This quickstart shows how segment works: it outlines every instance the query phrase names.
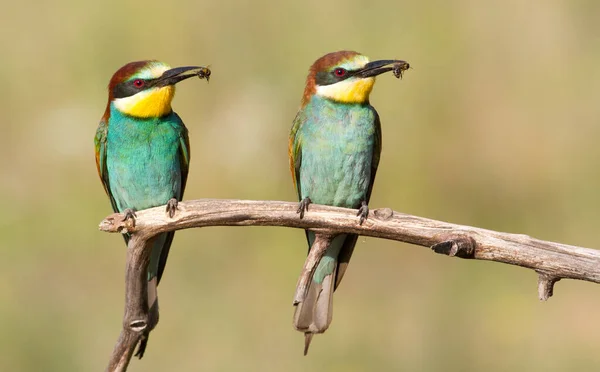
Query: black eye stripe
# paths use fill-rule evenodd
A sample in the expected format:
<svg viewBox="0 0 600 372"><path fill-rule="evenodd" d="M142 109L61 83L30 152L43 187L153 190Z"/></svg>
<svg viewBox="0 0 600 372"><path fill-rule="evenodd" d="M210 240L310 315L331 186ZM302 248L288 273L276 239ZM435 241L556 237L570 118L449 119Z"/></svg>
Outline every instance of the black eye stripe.
<svg viewBox="0 0 600 372"><path fill-rule="evenodd" d="M131 96L137 93L152 87L157 79L133 79L117 84L113 90L113 94L114 98L123 98ZM134 83L137 80L141 80L145 83L140 87L136 87Z"/></svg>
<svg viewBox="0 0 600 372"><path fill-rule="evenodd" d="M341 81L345 80L355 75L357 71L353 70L348 70L338 67L337 67L329 71L321 71L316 73L315 78L315 84L322 86L334 84ZM346 72L342 76L338 76L335 71L339 69L342 69Z"/></svg>

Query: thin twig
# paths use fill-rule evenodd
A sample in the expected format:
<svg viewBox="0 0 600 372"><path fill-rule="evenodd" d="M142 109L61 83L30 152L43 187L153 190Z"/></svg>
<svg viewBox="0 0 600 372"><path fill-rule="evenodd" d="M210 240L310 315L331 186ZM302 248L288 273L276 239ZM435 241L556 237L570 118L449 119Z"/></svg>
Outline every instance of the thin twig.
<svg viewBox="0 0 600 372"><path fill-rule="evenodd" d="M547 274L546 273L538 272L538 296L541 301L547 301L553 294L554 284L561 279Z"/></svg>
<svg viewBox="0 0 600 372"><path fill-rule="evenodd" d="M388 208L372 210L368 219L360 226L354 210L312 204L310 209L301 220L297 213L297 203L265 201L203 199L179 202L177 212L172 219L165 215L163 206L137 212L135 227L120 214L110 215L101 222L100 229L107 232L129 232L133 235L128 248L126 280L126 300L123 330L114 351L107 371L125 371L133 351L143 332L149 324L148 315L146 274L150 251L143 246L147 240L159 233L197 227L220 226L280 226L325 231L329 234L348 233L400 241L432 248L435 252L463 258L494 261L532 269L539 273L539 297L544 300L551 296L554 283L561 279L576 279L600 283L600 252L596 250L535 239L525 235L505 233L473 227L453 224L395 212Z"/></svg>

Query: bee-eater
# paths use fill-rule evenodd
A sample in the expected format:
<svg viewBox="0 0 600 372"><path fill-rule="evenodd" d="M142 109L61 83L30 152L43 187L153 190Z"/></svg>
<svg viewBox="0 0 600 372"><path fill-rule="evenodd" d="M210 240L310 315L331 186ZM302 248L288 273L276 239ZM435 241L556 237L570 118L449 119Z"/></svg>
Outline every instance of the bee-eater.
<svg viewBox="0 0 600 372"><path fill-rule="evenodd" d="M135 211L167 204L167 214L173 217L185 189L190 159L190 148L187 128L170 106L175 93L175 84L190 77L197 76L208 79L211 70L198 66L173 68L162 62L152 60L127 63L113 75L108 86L108 103L95 135L96 164L101 180L115 212L124 212L127 218L134 218ZM148 307L158 306L156 288L163 274L174 232L158 234L150 243L152 247L147 277L148 281ZM138 352L139 358L143 356L145 345L143 341ZM125 242L129 242L130 235L124 234Z"/></svg>
<svg viewBox="0 0 600 372"><path fill-rule="evenodd" d="M291 173L300 202L298 211L301 219L310 203L358 209L359 224L368 217L368 205L381 153L381 130L379 116L369 102L369 97L375 82L375 77L383 72L392 71L398 75L409 66L407 62L396 60L381 60L370 62L366 56L352 51L339 51L324 56L315 61L309 71L300 108L294 120L289 140L289 153ZM323 333L330 325L332 318L333 293L342 279L358 238L356 234L340 234L333 238L315 271L304 300L296 305L294 317L294 327L305 334L305 356L314 333ZM315 240L315 232L306 230L309 250Z"/></svg>

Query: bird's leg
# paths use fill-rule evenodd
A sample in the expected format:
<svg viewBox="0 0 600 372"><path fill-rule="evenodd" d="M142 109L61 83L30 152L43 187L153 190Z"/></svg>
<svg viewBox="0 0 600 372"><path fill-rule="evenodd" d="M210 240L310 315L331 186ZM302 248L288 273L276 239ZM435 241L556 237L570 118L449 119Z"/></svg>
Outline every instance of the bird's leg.
<svg viewBox="0 0 600 372"><path fill-rule="evenodd" d="M298 206L298 208L296 213L299 213L300 214L300 218L301 220L304 216L304 212L309 210L309 206L312 202L310 198L309 197L305 197L305 198L301 200Z"/></svg>
<svg viewBox="0 0 600 372"><path fill-rule="evenodd" d="M131 219L134 227L135 227L135 221L137 216L134 209L130 208L126 208L122 213L124 214L123 220L121 221L126 221L129 219Z"/></svg>
<svg viewBox="0 0 600 372"><path fill-rule="evenodd" d="M178 208L178 200L175 198L171 198L167 203L166 208L166 213L170 216L168 217L173 218Z"/></svg>
<svg viewBox="0 0 600 372"><path fill-rule="evenodd" d="M357 216L360 216L359 224L362 225L364 221L368 218L369 210L369 208L366 201L362 201L361 203L361 207L358 210Z"/></svg>

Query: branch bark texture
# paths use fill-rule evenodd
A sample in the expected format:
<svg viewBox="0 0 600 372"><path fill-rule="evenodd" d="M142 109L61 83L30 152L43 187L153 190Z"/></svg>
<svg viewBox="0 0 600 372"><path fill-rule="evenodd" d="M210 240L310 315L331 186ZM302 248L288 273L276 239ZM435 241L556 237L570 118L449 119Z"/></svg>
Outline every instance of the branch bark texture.
<svg viewBox="0 0 600 372"><path fill-rule="evenodd" d="M269 201L201 199L181 202L173 219L166 214L164 206L138 211L135 225L129 220L123 221L123 214L111 214L100 223L100 231L122 233L126 231L132 234L128 249L126 269L126 301L122 332L113 353L108 371L125 371L137 343L152 324L148 314L146 272L150 252L145 247L147 241L155 235L164 232L190 228L214 226L275 226L311 229L324 234L352 233L360 235L399 241L432 248L435 252L457 257L500 262L532 269L538 273L538 292L540 299L545 300L552 296L554 283L561 279L576 279L600 283L600 251L586 248L539 240L526 235L505 233L473 227L448 223L405 214L386 208L371 210L368 219L360 226L355 210L311 204L302 220L297 213L297 203ZM305 266L300 277L300 284L311 271Z"/></svg>

